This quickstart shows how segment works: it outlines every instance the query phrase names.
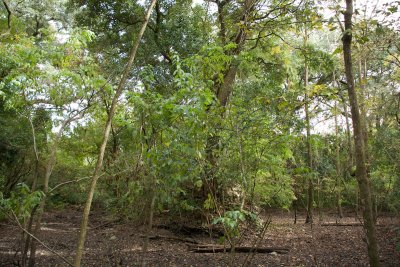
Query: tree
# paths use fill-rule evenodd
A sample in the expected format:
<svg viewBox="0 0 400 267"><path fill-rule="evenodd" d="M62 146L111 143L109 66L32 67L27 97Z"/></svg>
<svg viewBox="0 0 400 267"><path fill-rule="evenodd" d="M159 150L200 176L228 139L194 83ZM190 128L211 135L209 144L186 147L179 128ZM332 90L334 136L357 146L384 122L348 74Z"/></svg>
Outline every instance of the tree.
<svg viewBox="0 0 400 267"><path fill-rule="evenodd" d="M217 5L218 39L218 44L223 48L223 56L226 60L224 66L214 73L213 82L213 90L219 106L221 107L219 116L223 121L228 106L230 97L234 89L236 78L240 68L241 60L241 55L261 45L264 40L278 32L280 30L274 30L270 25L288 22L291 18L292 13L295 13L294 3L287 1L283 1L278 3L272 2L265 5L262 1L252 0L247 0L243 2L217 0L213 2ZM205 186L203 190L205 198L212 196L217 201L221 200L223 188L217 174L218 172L219 155L221 150L220 144L220 137L218 131L213 133L207 141L206 152L206 158L208 162L205 168L203 182Z"/></svg>
<svg viewBox="0 0 400 267"><path fill-rule="evenodd" d="M80 231L80 237L79 237L74 266L78 267L81 265L81 261L83 252L87 229L87 226L93 197L97 182L100 176L101 168L102 168L104 155L110 132L111 128L111 124L113 119L119 98L123 91L126 82L128 78L129 73L134 61L138 47L139 47L141 39L146 28L151 14L154 7L156 3L156 0L152 0L145 17L145 20L139 33L134 43L131 51L129 57L128 61L126 65L120 81L112 100L111 106L108 115L107 120L103 134L103 137L97 160L96 165L92 179L91 185L88 193L88 197L84 208L82 221Z"/></svg>
<svg viewBox="0 0 400 267"><path fill-rule="evenodd" d="M356 92L355 91L354 79L352 67L352 55L351 51L352 39L352 30L353 0L346 0L346 9L344 13L345 23L345 31L342 38L343 46L343 53L344 57L346 78L353 125L355 147L356 169L356 176L360 192L361 201L363 208L364 227L366 231L368 252L371 266L379 266L379 260L375 224L373 216L373 208L370 190L370 185L367 172L365 153L365 147L362 127Z"/></svg>

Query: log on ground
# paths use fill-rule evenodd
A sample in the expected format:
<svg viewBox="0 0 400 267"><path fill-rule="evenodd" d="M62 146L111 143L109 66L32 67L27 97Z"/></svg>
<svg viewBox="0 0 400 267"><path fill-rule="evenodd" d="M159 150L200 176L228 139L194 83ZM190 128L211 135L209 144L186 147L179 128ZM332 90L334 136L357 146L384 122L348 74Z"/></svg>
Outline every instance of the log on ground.
<svg viewBox="0 0 400 267"><path fill-rule="evenodd" d="M289 252L289 248L281 247L260 247L242 246L238 246L234 248L234 251L240 253L272 253L274 252L278 254L286 254ZM206 245L197 245L189 246L189 250L196 253L216 253L231 252L233 248L229 247L226 247L218 245L210 245L204 244Z"/></svg>

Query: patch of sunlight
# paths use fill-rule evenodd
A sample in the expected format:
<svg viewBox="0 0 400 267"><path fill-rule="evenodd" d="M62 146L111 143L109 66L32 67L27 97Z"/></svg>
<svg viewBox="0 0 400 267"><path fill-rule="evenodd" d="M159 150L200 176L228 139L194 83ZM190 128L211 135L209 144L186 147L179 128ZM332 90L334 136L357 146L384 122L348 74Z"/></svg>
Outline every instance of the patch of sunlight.
<svg viewBox="0 0 400 267"><path fill-rule="evenodd" d="M1 254L15 255L15 251L2 251Z"/></svg>
<svg viewBox="0 0 400 267"><path fill-rule="evenodd" d="M134 245L130 248L129 248L121 250L123 252L129 252L142 251L142 246L138 245ZM149 252L155 252L164 251L159 249L155 249L153 248L154 249L149 248L148 251Z"/></svg>
<svg viewBox="0 0 400 267"><path fill-rule="evenodd" d="M54 253L51 252L47 250L41 249L39 249L36 251L37 255L48 257L54 257ZM58 251L56 252L62 256L66 256L67 255L63 252Z"/></svg>
<svg viewBox="0 0 400 267"><path fill-rule="evenodd" d="M0 249L10 249L10 245L8 244L0 244Z"/></svg>
<svg viewBox="0 0 400 267"><path fill-rule="evenodd" d="M123 249L122 252L128 252L137 251L141 251L142 249L143 248L139 245L133 245L131 248Z"/></svg>
<svg viewBox="0 0 400 267"><path fill-rule="evenodd" d="M56 232L70 232L74 230L74 229L71 228L66 230L67 229L59 229L47 227L43 226L42 228L41 226L41 230L45 231Z"/></svg>
<svg viewBox="0 0 400 267"><path fill-rule="evenodd" d="M66 223L51 222L47 223L43 223L46 225L58 225L71 226L70 224Z"/></svg>

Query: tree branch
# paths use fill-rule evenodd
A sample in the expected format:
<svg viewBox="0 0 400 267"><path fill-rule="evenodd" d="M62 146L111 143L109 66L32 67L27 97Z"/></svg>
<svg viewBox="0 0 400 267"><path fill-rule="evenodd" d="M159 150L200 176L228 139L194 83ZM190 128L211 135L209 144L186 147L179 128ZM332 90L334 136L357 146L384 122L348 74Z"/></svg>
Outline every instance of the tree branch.
<svg viewBox="0 0 400 267"><path fill-rule="evenodd" d="M79 182L83 180L91 178L89 175L88 177L84 177L73 180L68 180L70 181L63 182L57 185L50 190L49 189L49 193L51 193L59 187L63 186L67 184L69 184L75 182Z"/></svg>
<svg viewBox="0 0 400 267"><path fill-rule="evenodd" d="M7 26L8 24L8 29L11 30L11 19L12 13L8 3L7 0L3 0L3 3L6 9L8 14L7 19L8 21Z"/></svg>

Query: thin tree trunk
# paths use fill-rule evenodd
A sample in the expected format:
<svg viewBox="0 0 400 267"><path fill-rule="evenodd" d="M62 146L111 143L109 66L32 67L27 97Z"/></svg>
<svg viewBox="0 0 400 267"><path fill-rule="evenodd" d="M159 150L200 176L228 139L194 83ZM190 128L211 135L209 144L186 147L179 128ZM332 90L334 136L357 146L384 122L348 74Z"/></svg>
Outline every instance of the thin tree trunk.
<svg viewBox="0 0 400 267"><path fill-rule="evenodd" d="M34 126L31 118L28 115L28 120L29 120L32 132L33 146L35 158L35 168L34 177L32 183L31 190L32 192L36 191L36 188L39 176L39 156L36 139L36 134ZM23 236L25 236L24 241L24 246L22 252L22 260L21 264L22 266L26 266L27 260L27 256L28 252L31 242L31 236L27 234L23 231ZM28 224L26 228L28 229L28 232L31 232L32 230L34 216L38 207L39 206L35 206L32 210L28 219Z"/></svg>
<svg viewBox="0 0 400 267"><path fill-rule="evenodd" d="M355 188L355 216L355 221L359 221L360 216L359 215L360 207L359 203L360 203L359 191L359 187Z"/></svg>
<svg viewBox="0 0 400 267"><path fill-rule="evenodd" d="M82 221L80 229L80 233L77 247L75 260L74 265L76 267L80 267L85 242L90 211L94 193L98 179L102 168L105 150L109 138L113 116L114 116L118 100L122 92L129 74L131 68L133 64L140 42L148 23L151 14L154 7L156 3L156 0L152 0L147 12L145 19L136 40L130 53L128 62L124 70L119 84L115 94L113 98L112 102L103 134L102 144L101 145L96 164L86 203L84 208Z"/></svg>
<svg viewBox="0 0 400 267"><path fill-rule="evenodd" d="M12 13L13 13L10 8L8 1L4 0L3 1L3 3L7 12L7 24L8 30L7 32L0 35L0 37L4 36L9 33L10 33L12 24Z"/></svg>
<svg viewBox="0 0 400 267"><path fill-rule="evenodd" d="M367 119L366 105L365 100L366 96L365 92L367 76L366 78L366 61L364 61L364 64L360 58L358 63L359 79L359 91L358 98L360 103L361 127L362 125L363 138L364 146L366 153L366 158L367 170L368 172L369 156L368 158L369 153L367 153L368 149L368 138Z"/></svg>
<svg viewBox="0 0 400 267"><path fill-rule="evenodd" d="M345 172L344 176L347 177L351 176L353 166L354 166L353 146L349 119L348 108L346 99L341 93L340 96L342 102L345 120L346 128L346 132L348 151L348 162L347 160L346 165L344 168ZM358 192L358 188L356 188L356 198L354 208L355 206L355 220L358 220L359 216L358 213L359 209L358 205L359 201Z"/></svg>
<svg viewBox="0 0 400 267"><path fill-rule="evenodd" d="M72 122L82 117L84 113L84 110L74 115L72 115L62 123L61 127L59 130L51 147L49 159L46 165L46 170L43 185L43 191L44 195L41 200L36 211L36 219L34 219L35 225L32 235L38 237L41 229L41 224L45 206L48 195L49 189L49 183L52 172L54 167L56 163L57 155L56 153L59 142L66 127ZM30 255L28 263L28 266L31 267L35 266L36 257L36 252L37 244L36 240L32 239L30 245Z"/></svg>
<svg viewBox="0 0 400 267"><path fill-rule="evenodd" d="M367 71L367 64L366 60L359 59L358 69L359 73L359 87L358 98L360 105L360 115L361 123L363 138L365 154L366 166L367 170L367 174L369 177L369 169L370 163L369 150L368 146L369 140L368 128L367 115L366 100L365 102L366 96Z"/></svg>
<svg viewBox="0 0 400 267"><path fill-rule="evenodd" d="M336 151L336 158L335 162L336 168L336 184L337 196L336 194L337 200L337 206L338 216L339 218L343 218L343 214L341 204L341 191L340 182L341 176L340 155L339 133L338 116L338 108L337 101L335 101L334 111L335 113L335 131Z"/></svg>
<svg viewBox="0 0 400 267"><path fill-rule="evenodd" d="M41 200L37 210L37 213L35 222L35 226L33 230L33 234L34 236L38 236L39 231L40 233L42 216L44 212L44 208L46 203L46 198L47 190L43 190L44 194L45 194ZM35 240L31 240L30 245L30 255L28 263L28 267L33 267L35 266L36 258L36 253L37 245Z"/></svg>
<svg viewBox="0 0 400 267"><path fill-rule="evenodd" d="M318 218L319 222L323 222L322 221L321 198L321 181L320 177L318 174L317 183L317 204Z"/></svg>
<svg viewBox="0 0 400 267"><path fill-rule="evenodd" d="M314 189L313 179L312 154L312 150L310 136L310 127L309 114L308 105L307 103L305 108L306 112L306 120L307 134L306 138L307 154L307 164L309 169L308 178L308 190L307 194L308 198L307 205L307 212L306 223L313 223L313 209L314 195L313 197ZM308 101L308 97L306 97L306 102Z"/></svg>
<svg viewBox="0 0 400 267"><path fill-rule="evenodd" d="M144 244L142 248L142 257L143 255L142 262L142 267L145 267L146 265L146 254L148 250L149 242L150 237L153 225L153 221L154 211L156 196L155 185L155 181L153 181L152 186L154 188L150 188L151 192L151 197L150 202L148 223L146 233ZM155 179L153 176L153 180Z"/></svg>
<svg viewBox="0 0 400 267"><path fill-rule="evenodd" d="M32 237L24 232L26 235L26 237L24 241L25 242L24 247L22 253L22 262L21 264L23 267L26 266L27 262L27 258L29 249L31 245L32 239ZM39 206L37 204L32 210L30 214L28 223L27 228L27 230L30 234L32 231L34 218L37 210Z"/></svg>
<svg viewBox="0 0 400 267"><path fill-rule="evenodd" d="M368 122L367 115L366 99L367 97L366 91L367 75L367 60L364 58L363 60L359 59L359 77L360 87L359 96L360 102L361 122L363 135L363 139L365 152L366 168L368 177L370 180L370 169L371 161L369 147L369 129L372 130ZM372 202L374 207L373 210L373 215L374 221L376 224L377 217L376 198L374 195L373 189L374 188L370 187L371 195Z"/></svg>
<svg viewBox="0 0 400 267"><path fill-rule="evenodd" d="M353 0L346 0L346 11L344 12L345 26L345 31L342 38L345 69L347 84L353 124L355 146L356 168L356 176L360 193L361 203L363 206L363 212L364 228L366 232L368 253L370 265L374 267L379 265L379 259L376 232L373 215L372 204L369 181L367 173L365 152L362 127L356 92L355 93L354 79L352 67L352 55L351 51L352 35Z"/></svg>
<svg viewBox="0 0 400 267"><path fill-rule="evenodd" d="M312 163L313 159L312 157L311 134L311 130L310 119L309 108L308 87L309 80L307 56L305 54L304 77L305 99L304 111L305 109L306 131L306 135L307 157L307 164L309 169L308 182L308 191L307 212L306 223L313 223L313 193L314 189L312 173L313 169ZM308 34L307 27L305 27L304 46L306 46L308 42Z"/></svg>
<svg viewBox="0 0 400 267"><path fill-rule="evenodd" d="M348 153L349 159L347 169L350 170L354 165L353 149L353 145L351 135L349 117L347 103L344 97L342 95L342 99L345 117L346 126L346 130L348 147Z"/></svg>
<svg viewBox="0 0 400 267"><path fill-rule="evenodd" d="M244 160L244 156L243 141L242 134L239 129L239 125L236 125L237 136L239 140L239 145L240 165L240 170L241 178L243 183L242 192L242 197L241 201L240 210L243 210L245 205L246 199L247 187L246 170Z"/></svg>

